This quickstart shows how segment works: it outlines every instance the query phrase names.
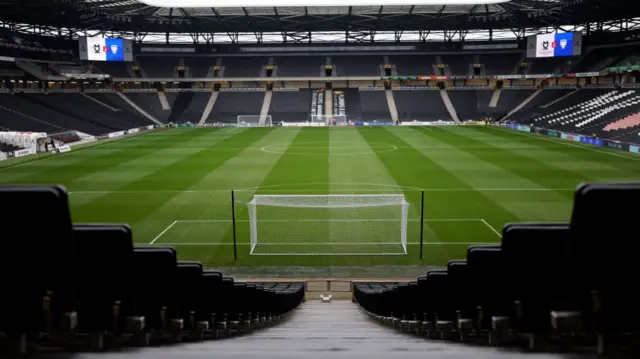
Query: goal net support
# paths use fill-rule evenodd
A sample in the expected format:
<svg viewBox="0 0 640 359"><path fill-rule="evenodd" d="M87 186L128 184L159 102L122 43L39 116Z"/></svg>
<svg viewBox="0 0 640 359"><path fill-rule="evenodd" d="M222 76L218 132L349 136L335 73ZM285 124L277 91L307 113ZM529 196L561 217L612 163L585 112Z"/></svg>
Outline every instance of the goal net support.
<svg viewBox="0 0 640 359"><path fill-rule="evenodd" d="M372 194L370 195L255 195L248 205L250 240L250 255L407 255L407 232L409 205L403 194Z"/></svg>
<svg viewBox="0 0 640 359"><path fill-rule="evenodd" d="M237 127L268 127L272 126L272 120L271 115L237 115Z"/></svg>
<svg viewBox="0 0 640 359"><path fill-rule="evenodd" d="M345 126L347 123L347 115L311 115L311 123L322 123L328 126Z"/></svg>

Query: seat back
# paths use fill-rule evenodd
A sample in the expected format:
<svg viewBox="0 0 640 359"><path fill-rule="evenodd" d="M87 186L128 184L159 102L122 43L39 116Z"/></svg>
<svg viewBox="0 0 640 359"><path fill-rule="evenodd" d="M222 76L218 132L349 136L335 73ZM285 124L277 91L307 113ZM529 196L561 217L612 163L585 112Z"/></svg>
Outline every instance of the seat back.
<svg viewBox="0 0 640 359"><path fill-rule="evenodd" d="M202 264L198 262L178 262L177 267L178 286L179 290L180 316L189 327L195 325L196 315L200 305L201 287L203 272Z"/></svg>
<svg viewBox="0 0 640 359"><path fill-rule="evenodd" d="M131 229L127 225L85 224L77 224L73 227L78 259L78 311L81 327L91 330L107 330L113 328L113 309L116 302L119 309L119 329L123 329L124 319L128 316L136 316L137 293L133 284L134 275L133 242Z"/></svg>
<svg viewBox="0 0 640 359"><path fill-rule="evenodd" d="M469 301L473 307L481 307L483 311L483 322L479 324L484 328L488 328L490 319L498 305L499 287L500 253L501 247L494 245L487 246L470 246L467 252L468 282L469 284Z"/></svg>
<svg viewBox="0 0 640 359"><path fill-rule="evenodd" d="M161 313L165 310L168 319L179 318L179 304L177 268L177 258L176 251L170 247L134 247L135 268L136 272L135 283L139 291L139 310L145 317L147 327L154 329L163 329L164 324L162 320Z"/></svg>
<svg viewBox="0 0 640 359"><path fill-rule="evenodd" d="M552 310L569 309L572 295L571 281L568 275L569 255L568 248L570 236L570 228L568 224L523 223L506 225L503 231L500 270L500 296L499 303L504 311L513 315L516 310L515 301L520 302L522 317L521 329L534 332L549 330L549 314Z"/></svg>
<svg viewBox="0 0 640 359"><path fill-rule="evenodd" d="M0 202L11 205L10 210L3 211L1 222L6 232L11 233L11 237L2 242L0 253L0 271L4 288L11 289L0 296L0 330L8 335L13 336L42 328L43 308L44 296L50 298L51 313L55 322L64 313L75 311L76 296L76 257L67 194L63 187L6 185L0 187Z"/></svg>

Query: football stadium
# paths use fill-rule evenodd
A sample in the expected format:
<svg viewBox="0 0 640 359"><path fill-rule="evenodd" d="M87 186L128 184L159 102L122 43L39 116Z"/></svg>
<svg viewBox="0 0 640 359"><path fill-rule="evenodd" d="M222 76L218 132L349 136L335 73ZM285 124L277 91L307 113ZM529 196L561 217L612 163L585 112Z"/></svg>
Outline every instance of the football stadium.
<svg viewBox="0 0 640 359"><path fill-rule="evenodd" d="M235 2L224 0L34 0L0 2L0 196L6 233L0 253L0 275L6 286L0 303L0 356L192 358L205 355L227 358L361 357L390 358L505 358L517 355L550 358L634 357L639 353L640 299L629 280L640 274L635 238L640 183L640 6L629 0L392 0Z"/></svg>

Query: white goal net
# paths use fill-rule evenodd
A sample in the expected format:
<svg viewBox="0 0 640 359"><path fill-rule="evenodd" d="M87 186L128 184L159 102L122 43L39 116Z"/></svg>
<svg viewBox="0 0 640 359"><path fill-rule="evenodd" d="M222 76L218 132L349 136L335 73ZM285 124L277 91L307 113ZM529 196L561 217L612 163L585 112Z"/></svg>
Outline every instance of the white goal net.
<svg viewBox="0 0 640 359"><path fill-rule="evenodd" d="M311 115L311 123L322 123L328 126L345 126L347 123L347 115Z"/></svg>
<svg viewBox="0 0 640 359"><path fill-rule="evenodd" d="M372 195L255 195L248 205L251 255L407 255L407 232L409 205L403 194L374 194Z"/></svg>
<svg viewBox="0 0 640 359"><path fill-rule="evenodd" d="M271 115L237 115L237 127L267 127L272 126L272 120Z"/></svg>

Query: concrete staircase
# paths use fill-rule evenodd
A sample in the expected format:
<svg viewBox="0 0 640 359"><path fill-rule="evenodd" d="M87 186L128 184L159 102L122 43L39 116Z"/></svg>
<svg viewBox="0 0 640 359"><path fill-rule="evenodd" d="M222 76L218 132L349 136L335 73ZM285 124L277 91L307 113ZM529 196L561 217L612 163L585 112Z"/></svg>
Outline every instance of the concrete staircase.
<svg viewBox="0 0 640 359"><path fill-rule="evenodd" d="M124 94L120 92L115 93L119 96L132 107L135 109L144 116L155 123L161 125L163 125L163 123L147 112L141 108L130 99Z"/></svg>
<svg viewBox="0 0 640 359"><path fill-rule="evenodd" d="M551 106L564 100L574 94L580 91L580 89L575 89L575 90L568 93L562 96L557 98L550 102L544 105L540 106L541 108L545 108L545 109Z"/></svg>
<svg viewBox="0 0 640 359"><path fill-rule="evenodd" d="M524 107L536 97L544 90L540 89L539 89L531 95L520 104L507 114L501 121L503 121L507 119L511 116L516 113Z"/></svg>
<svg viewBox="0 0 640 359"><path fill-rule="evenodd" d="M395 101L392 90L385 90L385 94L387 101L388 106L391 117L394 122L398 120L400 118L399 117Z"/></svg>
<svg viewBox="0 0 640 359"><path fill-rule="evenodd" d="M328 116L332 116L333 114L333 91L328 89L326 89L324 95L324 109L325 113L324 114Z"/></svg>
<svg viewBox="0 0 640 359"><path fill-rule="evenodd" d="M117 112L122 110L109 105L89 95L85 93L81 93L81 95L90 100L112 111Z"/></svg>
<svg viewBox="0 0 640 359"><path fill-rule="evenodd" d="M157 92L159 99L160 102L163 110L171 110L171 107L169 103L165 93L160 91L158 92Z"/></svg>
<svg viewBox="0 0 640 359"><path fill-rule="evenodd" d="M457 115L457 113L450 99L446 90L439 90L442 100L450 115L450 116L455 123L459 125L460 121Z"/></svg>
<svg viewBox="0 0 640 359"><path fill-rule="evenodd" d="M498 105L502 90L503 89L495 89L493 93L488 107L491 108L496 108Z"/></svg>
<svg viewBox="0 0 640 359"><path fill-rule="evenodd" d="M265 94L261 110L259 121L259 126L265 126L269 113L273 92L271 91L266 91Z"/></svg>
<svg viewBox="0 0 640 359"><path fill-rule="evenodd" d="M209 117L214 106L219 94L219 92L213 91L205 107L201 118L199 122L198 121L198 125L203 125Z"/></svg>

